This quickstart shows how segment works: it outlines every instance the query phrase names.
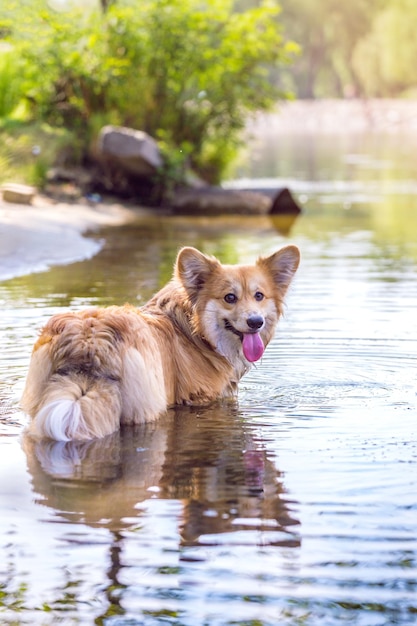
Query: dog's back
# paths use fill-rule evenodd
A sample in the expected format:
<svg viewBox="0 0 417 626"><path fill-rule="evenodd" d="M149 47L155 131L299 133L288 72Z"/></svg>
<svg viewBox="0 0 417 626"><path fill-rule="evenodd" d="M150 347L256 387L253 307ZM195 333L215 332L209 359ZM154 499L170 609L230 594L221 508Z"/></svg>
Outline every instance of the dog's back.
<svg viewBox="0 0 417 626"><path fill-rule="evenodd" d="M145 324L136 310L127 306L102 309L92 309L55 315L42 330L42 334L35 345L21 405L26 412L35 418L31 425L33 434L59 440L86 439L101 437L114 431L119 427L121 415L129 416L126 420L138 423L154 418L167 407L163 385L159 384L162 377L162 370L157 347Z"/></svg>

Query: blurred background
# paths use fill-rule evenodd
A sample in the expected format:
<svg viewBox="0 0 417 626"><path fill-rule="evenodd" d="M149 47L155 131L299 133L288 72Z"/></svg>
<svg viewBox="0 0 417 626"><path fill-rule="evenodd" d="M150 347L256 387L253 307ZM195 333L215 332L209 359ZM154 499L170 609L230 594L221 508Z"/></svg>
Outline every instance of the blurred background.
<svg viewBox="0 0 417 626"><path fill-rule="evenodd" d="M0 7L0 182L12 179L45 187L51 166L88 166L93 158L99 129L108 124L122 125L145 131L157 140L165 162L163 175L175 184L183 181L185 169L191 168L205 182L216 183L235 175L235 165L247 136L241 135L255 112L273 110L279 118L284 110L286 128L303 126L307 115L318 126L332 118L333 128L339 131L359 119L363 125L395 128L399 120L416 125L413 102L417 81L415 66L417 42L414 34L417 6L414 0L352 0L347 4L332 0L269 0L263 1L233 0L171 0L3 0ZM385 115L376 108L375 99L401 99L401 106ZM307 110L282 105L289 100L315 104ZM333 109L334 98L351 104L343 109Z"/></svg>

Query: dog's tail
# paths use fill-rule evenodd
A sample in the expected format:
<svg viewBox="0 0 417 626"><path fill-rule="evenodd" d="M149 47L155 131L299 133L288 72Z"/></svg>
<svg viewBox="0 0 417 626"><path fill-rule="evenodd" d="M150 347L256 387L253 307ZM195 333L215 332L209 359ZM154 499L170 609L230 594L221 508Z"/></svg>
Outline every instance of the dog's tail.
<svg viewBox="0 0 417 626"><path fill-rule="evenodd" d="M121 382L123 375L123 355L130 336L129 323L135 316L129 312L108 310L88 309L77 313L70 312L53 316L44 328L33 350L21 406L33 418L28 431L40 437L47 437L57 440L85 440L102 437L115 431L119 426L122 412L121 391Z"/></svg>
<svg viewBox="0 0 417 626"><path fill-rule="evenodd" d="M100 438L114 432L119 426L121 410L121 401L119 385L115 381L73 372L65 375L55 374L48 381L42 395L42 404L35 414L30 426L29 431L35 436L51 438L58 441L87 440L94 438Z"/></svg>

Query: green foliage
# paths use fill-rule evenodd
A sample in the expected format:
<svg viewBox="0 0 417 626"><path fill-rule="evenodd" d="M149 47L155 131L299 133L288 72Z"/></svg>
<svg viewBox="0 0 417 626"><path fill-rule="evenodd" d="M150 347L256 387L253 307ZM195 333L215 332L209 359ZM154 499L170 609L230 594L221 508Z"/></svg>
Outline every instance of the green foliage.
<svg viewBox="0 0 417 626"><path fill-rule="evenodd" d="M21 72L22 70L20 63L14 57L12 48L6 45L2 46L0 40L0 119L9 116L16 109L21 99L23 91L22 78Z"/></svg>
<svg viewBox="0 0 417 626"><path fill-rule="evenodd" d="M25 95L31 106L32 115L53 124L73 128L88 143L97 131L98 122L122 124L145 130L154 137L162 136L175 149L187 148L189 164L213 180L218 179L238 144L238 137L249 112L268 108L279 95L269 79L270 68L283 66L295 48L283 42L278 23L279 10L275 0L261 1L257 7L238 11L231 0L144 0L139 4L133 0L120 0L105 4L107 11L74 9L63 14L52 11L40 0L26 0L27 7L25 24L15 16L19 29L11 28L8 38L16 53L24 62ZM12 3L7 15L0 16L5 21L13 15Z"/></svg>
<svg viewBox="0 0 417 626"><path fill-rule="evenodd" d="M160 197L156 200L169 200L174 190L186 180L189 168L188 163L194 147L186 141L180 146L176 146L172 143L169 133L160 130L157 138L164 165L160 169L155 178L155 182L158 184Z"/></svg>
<svg viewBox="0 0 417 626"><path fill-rule="evenodd" d="M79 158L79 149L76 136L72 133L63 129L58 129L45 124L23 122L19 120L4 120L0 125L0 184L11 179L17 182L28 183L40 187L44 186L48 169L59 159L60 164L75 164Z"/></svg>

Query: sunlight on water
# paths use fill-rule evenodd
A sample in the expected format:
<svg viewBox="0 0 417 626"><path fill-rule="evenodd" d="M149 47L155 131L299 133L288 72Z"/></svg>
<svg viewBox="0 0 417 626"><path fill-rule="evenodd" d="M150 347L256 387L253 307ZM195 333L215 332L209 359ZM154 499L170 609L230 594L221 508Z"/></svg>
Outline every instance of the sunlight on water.
<svg viewBox="0 0 417 626"><path fill-rule="evenodd" d="M304 175L305 209L287 238L269 218L147 218L130 227L100 232L107 244L94 259L0 284L2 357L0 363L0 538L3 557L0 567L0 622L9 625L95 624L113 626L170 624L184 626L232 624L274 626L280 624L380 626L417 624L417 239L415 189L408 186L406 197L391 179L390 197L358 180L356 191L367 202L342 206L350 194L349 187L320 185L320 176L308 178ZM300 246L303 262L286 303L285 316L264 356L242 382L238 404L172 410L156 425L122 431L102 440L85 443L33 442L21 434L25 419L16 407L37 330L51 314L70 307L129 302L141 304L168 279L178 246L192 244L228 262L247 262L284 244L288 239ZM344 165L380 172L387 168L387 154L379 169L377 154L341 160Z"/></svg>

